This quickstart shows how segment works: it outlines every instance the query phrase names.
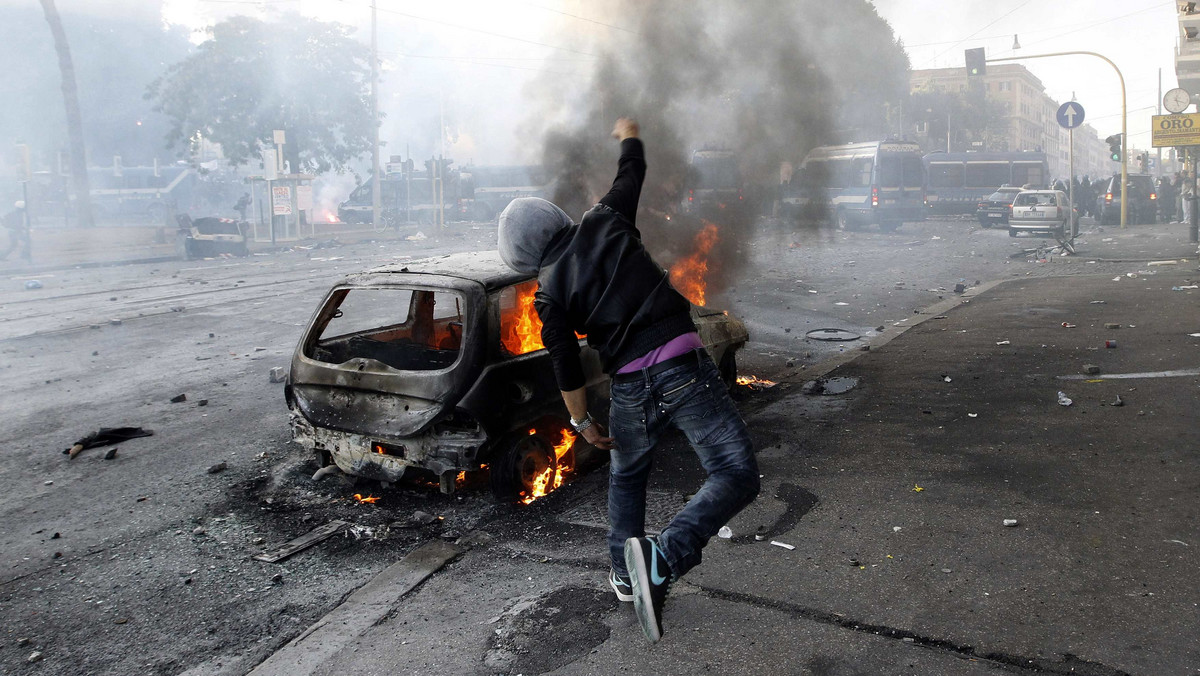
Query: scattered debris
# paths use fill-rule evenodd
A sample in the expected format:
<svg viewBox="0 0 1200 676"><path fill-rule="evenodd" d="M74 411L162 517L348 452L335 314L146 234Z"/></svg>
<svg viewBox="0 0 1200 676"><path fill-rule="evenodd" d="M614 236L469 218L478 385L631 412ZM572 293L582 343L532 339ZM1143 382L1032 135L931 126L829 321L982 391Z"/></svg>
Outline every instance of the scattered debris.
<svg viewBox="0 0 1200 676"><path fill-rule="evenodd" d="M43 485L49 486L54 484L53 480L47 480L43 482Z"/></svg>
<svg viewBox="0 0 1200 676"><path fill-rule="evenodd" d="M954 286L954 292L960 294L964 293L966 288L964 284L959 283Z"/></svg>
<svg viewBox="0 0 1200 676"><path fill-rule="evenodd" d="M109 324L115 326L120 325L123 323L121 319L115 318L109 320Z"/></svg>
<svg viewBox="0 0 1200 676"><path fill-rule="evenodd" d="M185 310L185 306L173 306L169 308L171 312L176 312L174 313L182 312Z"/></svg>
<svg viewBox="0 0 1200 676"><path fill-rule="evenodd" d="M1120 395L1116 395L1115 400L1108 405L1115 407L1119 407L1124 406L1124 401Z"/></svg>
<svg viewBox="0 0 1200 676"><path fill-rule="evenodd" d="M967 414L969 418L977 418L979 414L975 413L969 413Z"/></svg>
<svg viewBox="0 0 1200 676"><path fill-rule="evenodd" d="M419 510L414 512L411 518L411 521L420 525L427 525L437 520L437 517Z"/></svg>
<svg viewBox="0 0 1200 676"><path fill-rule="evenodd" d="M227 469L227 463L223 461L208 467L207 472L209 474L214 474L219 473Z"/></svg>
<svg viewBox="0 0 1200 676"><path fill-rule="evenodd" d="M1185 285L1183 286L1176 286L1172 287L1172 291L1177 291L1192 290L1200 288L1200 286L1196 285Z"/></svg>
<svg viewBox="0 0 1200 676"><path fill-rule="evenodd" d="M719 529L717 534L719 538L726 539L731 539L733 535L732 530L727 526L723 526Z"/></svg>
<svg viewBox="0 0 1200 676"><path fill-rule="evenodd" d="M204 407L208 405L208 400L206 399L202 399L197 401L197 406L200 407Z"/></svg>
<svg viewBox="0 0 1200 676"><path fill-rule="evenodd" d="M43 653L37 651L33 651L28 657L26 661L29 663L35 663L41 661L43 658Z"/></svg>
<svg viewBox="0 0 1200 676"><path fill-rule="evenodd" d="M27 290L35 290L42 289L43 287L42 283L37 280L29 280L25 282L24 288ZM35 653L39 655L41 653Z"/></svg>
<svg viewBox="0 0 1200 676"><path fill-rule="evenodd" d="M1076 328L1076 324L1071 324L1067 322L1062 322L1061 326L1064 328Z"/></svg>
<svg viewBox="0 0 1200 676"><path fill-rule="evenodd" d="M347 521L334 520L315 529L304 535L294 539L273 550L256 555L252 558L260 561L275 563L316 544L327 539L349 525Z"/></svg>
<svg viewBox="0 0 1200 676"><path fill-rule="evenodd" d="M192 534L198 536L207 534L207 532L205 528L201 526L197 526L197 527L193 529Z"/></svg>
<svg viewBox="0 0 1200 676"><path fill-rule="evenodd" d="M807 331L804 337L815 340L834 342L848 342L858 340L861 336L858 334L845 329L835 328L820 328Z"/></svg>
<svg viewBox="0 0 1200 676"><path fill-rule="evenodd" d="M404 238L408 241L422 241L428 238L423 232L418 232L413 235L411 235Z"/></svg>
<svg viewBox="0 0 1200 676"><path fill-rule="evenodd" d="M1122 325L1118 323L1106 323L1104 327L1106 329L1112 330L1116 330L1122 328Z"/></svg>
<svg viewBox="0 0 1200 676"><path fill-rule="evenodd" d="M770 544L790 551L795 549L795 546L785 543L779 541L771 540Z"/></svg>
<svg viewBox="0 0 1200 676"><path fill-rule="evenodd" d="M1083 371L1085 374L1092 375L1098 374L1102 371L1098 365L1090 364L1083 364Z"/></svg>
<svg viewBox="0 0 1200 676"><path fill-rule="evenodd" d="M942 375L941 377L944 382L948 383L952 382L952 378L950 376L946 375Z"/></svg>
<svg viewBox="0 0 1200 676"><path fill-rule="evenodd" d="M364 497L358 493L354 493L353 498L360 504L374 504L380 501L382 499L380 497L370 496Z"/></svg>
<svg viewBox="0 0 1200 676"><path fill-rule="evenodd" d="M996 345L999 346L1010 345L1011 341L1007 340L1004 340L996 342Z"/></svg>
<svg viewBox="0 0 1200 676"><path fill-rule="evenodd" d="M1117 341L1115 340L1106 340L1105 343L1105 348L1111 349L1117 347Z"/></svg>
<svg viewBox="0 0 1200 676"><path fill-rule="evenodd" d="M764 525L760 525L757 529L755 535L755 541L762 541L766 539L768 532L768 528Z"/></svg>
<svg viewBox="0 0 1200 676"><path fill-rule="evenodd" d="M853 567L858 567L861 565L859 560L855 558L850 558L848 561L849 565Z"/></svg>
<svg viewBox="0 0 1200 676"><path fill-rule="evenodd" d="M1164 542L1183 545L1184 546L1190 546L1189 544L1183 541L1175 539L1167 539L1169 540L1164 540Z"/></svg>
<svg viewBox="0 0 1200 676"><path fill-rule="evenodd" d="M1017 519L1004 519L1002 524L1006 527L1015 527L1019 525Z"/></svg>
<svg viewBox="0 0 1200 676"><path fill-rule="evenodd" d="M893 532L900 532L902 529L902 527L898 526L894 526L893 528Z"/></svg>
<svg viewBox="0 0 1200 676"><path fill-rule="evenodd" d="M1162 261L1152 261L1148 263L1148 266L1162 266L1177 265L1179 261L1171 260L1166 260Z"/></svg>
<svg viewBox="0 0 1200 676"><path fill-rule="evenodd" d="M1089 304L1097 305L1106 304L1106 300L1094 300L1089 302L1091 303Z"/></svg>
<svg viewBox="0 0 1200 676"><path fill-rule="evenodd" d="M78 440L69 448L64 450L63 454L68 454L72 459L83 450L101 446L108 446L135 438L152 436L154 432L138 427L120 427L118 428L103 428ZM115 448L112 453L115 457ZM106 454L106 459L110 459Z"/></svg>
<svg viewBox="0 0 1200 676"><path fill-rule="evenodd" d="M1058 393L1058 404L1064 406L1070 406L1073 404L1073 400L1068 397L1064 392L1060 391Z"/></svg>
<svg viewBox="0 0 1200 676"><path fill-rule="evenodd" d="M914 484L913 492L921 492L925 490L924 488L916 484Z"/></svg>
<svg viewBox="0 0 1200 676"><path fill-rule="evenodd" d="M269 376L269 381L272 383L281 383L286 381L286 375L282 367L274 367L270 369Z"/></svg>
<svg viewBox="0 0 1200 676"><path fill-rule="evenodd" d="M22 638L18 638L17 643L17 647L25 647L31 644L31 639L23 637Z"/></svg>
<svg viewBox="0 0 1200 676"><path fill-rule="evenodd" d="M185 402L187 398L186 394L182 393L175 396L170 399L170 403L180 403Z"/></svg>
<svg viewBox="0 0 1200 676"><path fill-rule="evenodd" d="M113 447L108 450L102 458L106 460L110 460L116 458L118 451L118 447Z"/></svg>
<svg viewBox="0 0 1200 676"><path fill-rule="evenodd" d="M952 569L948 568L943 568L942 567L941 572L945 574L949 574L953 572Z"/></svg>

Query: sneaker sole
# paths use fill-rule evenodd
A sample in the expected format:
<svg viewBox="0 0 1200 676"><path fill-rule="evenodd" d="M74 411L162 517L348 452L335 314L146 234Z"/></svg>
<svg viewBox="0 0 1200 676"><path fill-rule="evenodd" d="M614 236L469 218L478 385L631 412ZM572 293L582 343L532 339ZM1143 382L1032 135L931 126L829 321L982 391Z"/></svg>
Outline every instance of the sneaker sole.
<svg viewBox="0 0 1200 676"><path fill-rule="evenodd" d="M646 561L636 539L632 538L625 543L625 559L633 590L633 600L635 611L644 634L652 642L657 642L661 637L653 611L653 604L648 586L642 585L641 581L650 579Z"/></svg>

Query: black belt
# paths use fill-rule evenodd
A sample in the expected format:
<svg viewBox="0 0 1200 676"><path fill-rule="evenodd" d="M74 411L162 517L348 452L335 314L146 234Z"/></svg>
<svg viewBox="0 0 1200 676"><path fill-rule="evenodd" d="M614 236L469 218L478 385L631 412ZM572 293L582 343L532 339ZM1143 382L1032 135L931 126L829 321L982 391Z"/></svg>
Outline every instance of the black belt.
<svg viewBox="0 0 1200 676"><path fill-rule="evenodd" d="M616 383L624 383L642 380L647 377L653 376L679 366L691 363L700 364L700 349L693 349L685 353L657 363L645 368L625 373L617 373L610 379Z"/></svg>

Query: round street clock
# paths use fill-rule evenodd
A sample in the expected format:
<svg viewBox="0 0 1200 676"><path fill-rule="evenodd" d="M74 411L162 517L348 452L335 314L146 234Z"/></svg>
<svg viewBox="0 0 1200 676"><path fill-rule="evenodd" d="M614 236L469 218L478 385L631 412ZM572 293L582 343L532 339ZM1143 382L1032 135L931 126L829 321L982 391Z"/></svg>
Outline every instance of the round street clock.
<svg viewBox="0 0 1200 676"><path fill-rule="evenodd" d="M1182 112L1188 108L1192 102L1192 98L1188 91L1181 88L1175 88L1170 90L1164 95L1163 102L1164 106L1170 113L1177 114Z"/></svg>

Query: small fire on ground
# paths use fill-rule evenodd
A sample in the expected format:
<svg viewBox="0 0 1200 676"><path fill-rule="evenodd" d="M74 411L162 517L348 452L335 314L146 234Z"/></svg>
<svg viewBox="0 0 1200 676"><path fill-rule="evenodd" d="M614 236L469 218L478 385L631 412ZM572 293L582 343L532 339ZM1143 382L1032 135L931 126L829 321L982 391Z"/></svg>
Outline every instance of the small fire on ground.
<svg viewBox="0 0 1200 676"><path fill-rule="evenodd" d="M761 390L776 386L776 382L752 376L738 376L735 384L749 387L754 390Z"/></svg>
<svg viewBox="0 0 1200 676"><path fill-rule="evenodd" d="M364 497L360 494L356 493L353 496L356 501L361 504L373 504L378 502L382 498L372 496Z"/></svg>
<svg viewBox="0 0 1200 676"><path fill-rule="evenodd" d="M336 213L328 209L319 209L317 215L317 217L320 221L332 224L341 222Z"/></svg>
<svg viewBox="0 0 1200 676"><path fill-rule="evenodd" d="M704 306L706 302L707 281L706 276L709 271L709 254L720 238L717 224L704 220L704 228L694 237L692 254L678 261L673 265L669 273L671 284L694 305Z"/></svg>
<svg viewBox="0 0 1200 676"><path fill-rule="evenodd" d="M568 475L573 473L574 468L571 463L572 457L569 453L576 439L576 435L563 427L559 443L553 449L557 463L548 467L534 478L532 488L529 494L522 492L520 501L524 504L529 504L561 487ZM537 429L530 429L529 434L534 435L539 433Z"/></svg>

